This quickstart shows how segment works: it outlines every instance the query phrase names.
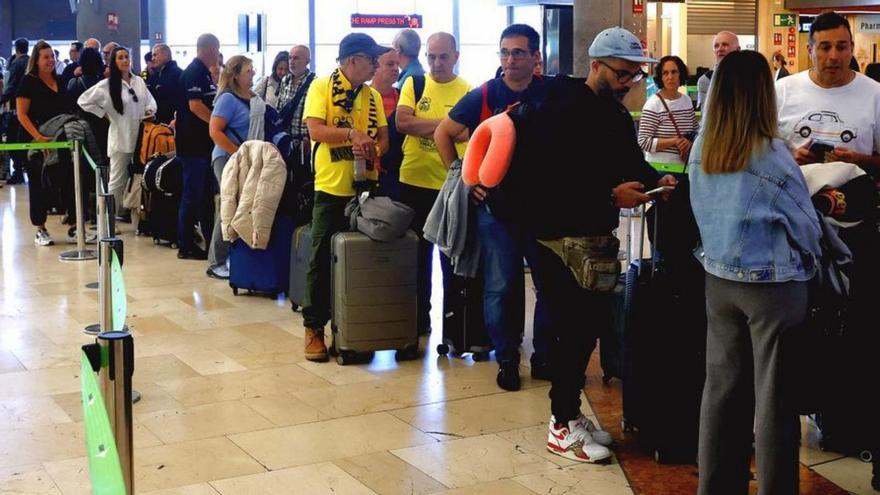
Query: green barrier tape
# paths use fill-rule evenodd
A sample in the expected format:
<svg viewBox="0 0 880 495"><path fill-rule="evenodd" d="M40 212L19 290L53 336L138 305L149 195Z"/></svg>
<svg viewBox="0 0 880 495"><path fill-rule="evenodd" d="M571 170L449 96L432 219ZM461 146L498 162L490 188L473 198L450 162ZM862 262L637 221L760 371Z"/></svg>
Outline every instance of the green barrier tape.
<svg viewBox="0 0 880 495"><path fill-rule="evenodd" d="M687 86L686 89L688 93L694 93L698 92L698 86L692 85L694 86Z"/></svg>
<svg viewBox="0 0 880 495"><path fill-rule="evenodd" d="M682 164L671 164L665 163L651 162L650 164L653 168L659 172L678 173L685 173L686 169L686 165Z"/></svg>
<svg viewBox="0 0 880 495"><path fill-rule="evenodd" d="M127 313L127 301L125 285L122 269L115 251L112 252L111 273L112 293L111 297L112 303L112 323L114 331L123 331Z"/></svg>
<svg viewBox="0 0 880 495"><path fill-rule="evenodd" d="M88 153L85 148L81 146L81 150L83 155L92 168L95 170L97 169L97 165L93 159Z"/></svg>
<svg viewBox="0 0 880 495"><path fill-rule="evenodd" d="M111 429L104 402L96 380L96 376L86 355L81 353L81 383L83 408L90 477L93 495L118 495L126 493L124 480L115 440Z"/></svg>
<svg viewBox="0 0 880 495"><path fill-rule="evenodd" d="M640 119L642 112L640 111L631 111L630 114L633 119L636 120Z"/></svg>
<svg viewBox="0 0 880 495"><path fill-rule="evenodd" d="M26 143L14 143L0 144L0 151L13 151L32 150L55 149L73 149L73 141L61 141L59 142L46 142L42 143L38 142Z"/></svg>

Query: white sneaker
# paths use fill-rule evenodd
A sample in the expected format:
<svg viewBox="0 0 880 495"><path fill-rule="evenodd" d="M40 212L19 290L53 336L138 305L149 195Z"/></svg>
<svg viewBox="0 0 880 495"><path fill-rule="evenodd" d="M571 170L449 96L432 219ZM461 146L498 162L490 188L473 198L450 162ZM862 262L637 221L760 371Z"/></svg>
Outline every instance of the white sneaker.
<svg viewBox="0 0 880 495"><path fill-rule="evenodd" d="M581 422L597 443L604 446L611 446L614 441L610 433L600 429L590 420L581 414L574 420Z"/></svg>
<svg viewBox="0 0 880 495"><path fill-rule="evenodd" d="M49 246L54 245L54 241L51 238L47 230L39 229L36 233L34 240L35 244L41 246Z"/></svg>
<svg viewBox="0 0 880 495"><path fill-rule="evenodd" d="M90 244L95 244L96 242L97 236L95 232L85 232L85 243ZM66 239L67 243L76 244L77 242L76 230L74 228L73 230L69 230Z"/></svg>
<svg viewBox="0 0 880 495"><path fill-rule="evenodd" d="M552 417L549 428L547 448L550 452L568 459L580 462L594 463L609 459L612 455L611 451L606 447L597 443L581 421L577 419L569 421L567 425L556 425Z"/></svg>

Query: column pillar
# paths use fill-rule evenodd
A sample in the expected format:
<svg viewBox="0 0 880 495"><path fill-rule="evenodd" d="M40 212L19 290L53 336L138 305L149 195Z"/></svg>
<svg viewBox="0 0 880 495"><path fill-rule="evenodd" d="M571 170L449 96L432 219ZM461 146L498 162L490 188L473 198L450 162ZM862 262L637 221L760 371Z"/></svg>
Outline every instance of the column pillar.
<svg viewBox="0 0 880 495"><path fill-rule="evenodd" d="M142 61L140 50L141 34L141 10L140 0L94 0L90 2L81 1L77 13L77 39L84 40L95 37L105 44L112 40L131 49L132 71L137 74L141 69ZM108 13L116 13L118 20L118 28L112 31L108 25Z"/></svg>

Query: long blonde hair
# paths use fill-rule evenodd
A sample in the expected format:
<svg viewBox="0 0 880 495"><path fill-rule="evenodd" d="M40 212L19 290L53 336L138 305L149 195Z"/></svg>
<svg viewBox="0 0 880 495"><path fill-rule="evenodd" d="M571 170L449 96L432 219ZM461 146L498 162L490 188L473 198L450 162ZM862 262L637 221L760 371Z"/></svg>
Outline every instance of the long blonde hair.
<svg viewBox="0 0 880 495"><path fill-rule="evenodd" d="M253 61L249 58L243 55L235 55L228 60L219 77L217 92L217 98L223 93L228 91L237 92L243 89L239 85L236 79L242 72L246 65L253 65Z"/></svg>
<svg viewBox="0 0 880 495"><path fill-rule="evenodd" d="M725 56L713 76L705 115L702 151L702 168L707 173L734 173L746 169L754 155L767 149L778 132L778 123L775 90L769 65L766 58L758 52L746 50L733 52Z"/></svg>

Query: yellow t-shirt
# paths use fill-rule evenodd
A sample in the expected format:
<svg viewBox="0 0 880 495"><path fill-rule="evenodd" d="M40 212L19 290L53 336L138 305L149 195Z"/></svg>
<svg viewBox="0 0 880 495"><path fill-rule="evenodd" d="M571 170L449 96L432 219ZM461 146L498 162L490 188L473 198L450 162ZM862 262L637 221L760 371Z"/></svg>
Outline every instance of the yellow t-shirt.
<svg viewBox="0 0 880 495"><path fill-rule="evenodd" d="M330 150L331 146L326 143L321 143L318 148L315 158L315 190L336 196L355 196L354 184L353 160L343 160L333 161ZM330 85L330 77L316 78L310 86L306 96L303 118L317 118L327 121L328 109L328 93ZM357 98L351 114L344 114L344 121L332 122L327 122L328 125L343 128L353 127L354 120L352 114L369 111L369 108L362 108L365 98ZM364 85L361 91L369 90L377 106L378 128L387 127L387 121L384 111L381 94L376 90ZM377 180L378 174L376 170L368 172L367 177L373 180ZM340 72L341 78L346 77Z"/></svg>
<svg viewBox="0 0 880 495"><path fill-rule="evenodd" d="M440 190L447 176L447 168L443 163L433 139L406 135L403 144L403 158L400 170L400 182L417 187ZM412 78L407 78L401 90L398 106L404 106L415 110L415 117L430 119L443 119L461 98L470 91L471 87L463 78L457 77L448 83L436 83L430 75L426 75L423 94L417 105L414 100L415 96ZM456 143L457 154L463 158L467 143Z"/></svg>

